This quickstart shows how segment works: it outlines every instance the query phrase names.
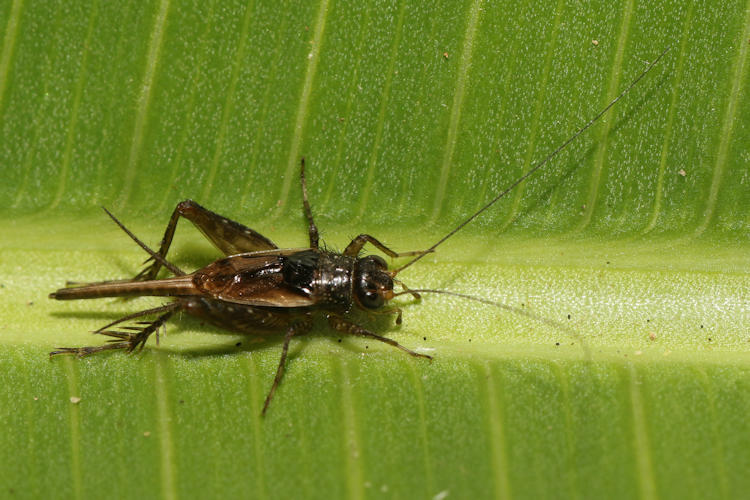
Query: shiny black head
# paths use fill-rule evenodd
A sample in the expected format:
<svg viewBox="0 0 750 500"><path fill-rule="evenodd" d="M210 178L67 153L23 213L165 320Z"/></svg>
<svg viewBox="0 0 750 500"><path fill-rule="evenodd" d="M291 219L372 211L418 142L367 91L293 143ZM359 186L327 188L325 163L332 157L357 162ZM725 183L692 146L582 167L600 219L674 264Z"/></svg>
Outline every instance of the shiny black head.
<svg viewBox="0 0 750 500"><path fill-rule="evenodd" d="M394 295L393 288L394 284L391 276L387 269L387 265L384 259L378 256L367 256L357 260L354 276L354 295L356 303L361 307L365 309L377 309L384 305L386 301L391 299Z"/></svg>

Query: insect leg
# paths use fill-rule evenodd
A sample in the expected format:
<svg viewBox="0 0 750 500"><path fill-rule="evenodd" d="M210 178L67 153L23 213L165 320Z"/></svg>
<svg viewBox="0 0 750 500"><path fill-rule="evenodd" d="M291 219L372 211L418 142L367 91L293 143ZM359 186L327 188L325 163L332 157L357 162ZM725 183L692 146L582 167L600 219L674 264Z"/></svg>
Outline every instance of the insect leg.
<svg viewBox="0 0 750 500"><path fill-rule="evenodd" d="M129 353L137 348L142 349L151 334L158 331L175 312L184 306L179 302L174 302L164 306L129 315L94 332L100 334L111 337L106 344L98 346L60 348L49 353L50 357L61 354L74 354L81 357L107 350L124 349ZM139 322L140 326L129 326L123 327L119 330L105 330L103 329L128 320L157 313L164 312L155 321Z"/></svg>
<svg viewBox="0 0 750 500"><path fill-rule="evenodd" d="M366 243L370 243L379 249L387 255L393 258L408 256L415 256L430 252L433 250L423 251L395 252L389 248L372 236L368 234L361 234L352 240L343 252L344 255L354 257L358 256L361 250Z"/></svg>
<svg viewBox="0 0 750 500"><path fill-rule="evenodd" d="M170 303L162 306L134 313L127 315L100 328L94 331L93 333L100 333L109 328L118 324L138 318L152 315L157 314L163 312L171 311L175 309L174 303Z"/></svg>
<svg viewBox="0 0 750 500"><path fill-rule="evenodd" d="M281 356L273 383L265 400L261 415L264 416L283 375L286 360L291 339L294 335L303 333L311 328L311 323L307 322L300 323L296 323L290 326L289 327L285 336Z"/></svg>
<svg viewBox="0 0 750 500"><path fill-rule="evenodd" d="M262 250L268 250L277 248L275 244L259 233L241 224L208 210L192 200L184 200L177 205L172 214L160 244L158 254L165 258L171 243L180 217L190 220L201 232L208 239L221 251L226 255ZM145 262L153 261L150 266L145 269L134 278L137 280L148 280L155 279L162 265L161 263L152 258Z"/></svg>
<svg viewBox="0 0 750 500"><path fill-rule="evenodd" d="M400 349L409 354L415 357L420 357L432 360L431 356L415 352L409 349L395 341L389 338L381 336L345 319L335 315L329 314L327 317L329 324L333 329L340 332L363 337L370 338L380 341Z"/></svg>
<svg viewBox="0 0 750 500"><path fill-rule="evenodd" d="M305 214L308 221L308 230L309 234L310 248L318 249L319 243L319 235L317 227L314 222L308 199L306 179L305 176L305 161L304 156L301 160L301 170L300 175L303 199L303 205Z"/></svg>
<svg viewBox="0 0 750 500"><path fill-rule="evenodd" d="M396 314L395 324L399 326L402 322L402 317L403 313L401 308L397 307L392 307L390 308L373 310L369 310L368 313L374 315L391 315Z"/></svg>
<svg viewBox="0 0 750 500"><path fill-rule="evenodd" d="M403 288L403 291L396 295L400 295L402 293L408 293L412 295L415 300L420 300L421 298L420 294L410 289L401 281L394 278L393 282L399 285Z"/></svg>

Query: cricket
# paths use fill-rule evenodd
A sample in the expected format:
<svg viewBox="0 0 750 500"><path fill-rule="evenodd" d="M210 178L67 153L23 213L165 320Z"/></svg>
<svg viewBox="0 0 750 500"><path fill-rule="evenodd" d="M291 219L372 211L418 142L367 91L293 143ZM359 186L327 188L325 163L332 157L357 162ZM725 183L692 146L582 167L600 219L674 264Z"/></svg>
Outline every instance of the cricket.
<svg viewBox="0 0 750 500"><path fill-rule="evenodd" d="M215 213L190 200L180 202L173 211L157 252L152 250L105 208L107 215L137 244L149 255L145 269L130 279L97 282L83 284L71 283L48 296L52 299L61 300L148 296L170 297L171 301L161 306L132 313L105 325L93 332L110 338L105 344L85 347L63 347L51 352L50 357L67 354L81 357L109 350L123 350L129 353L143 348L152 334L158 339L159 331L175 313L184 312L224 329L248 335L283 335L281 355L274 378L260 414L265 415L283 376L291 339L311 331L315 317L324 317L331 329L341 334L367 338L388 344L414 357L432 361L432 356L416 352L389 338L367 329L352 320L354 310L394 316L396 325L402 323L402 310L389 302L398 296L409 295L418 300L425 293L446 294L518 312L515 308L483 298L445 290L409 288L398 277L400 273L429 254L549 162L593 125L650 72L670 49L666 48L613 100L581 128L473 214L426 249L399 253L394 251L370 234L359 234L339 253L321 247L308 196L305 174L305 159L301 158L300 179L304 214L308 225L309 248L281 248L253 229ZM166 259L180 218L188 219L225 256L202 268L188 274ZM377 255L363 255L363 249L368 243L390 258L412 257L404 265L390 269L385 259ZM162 268L170 272L172 277L156 278Z"/></svg>

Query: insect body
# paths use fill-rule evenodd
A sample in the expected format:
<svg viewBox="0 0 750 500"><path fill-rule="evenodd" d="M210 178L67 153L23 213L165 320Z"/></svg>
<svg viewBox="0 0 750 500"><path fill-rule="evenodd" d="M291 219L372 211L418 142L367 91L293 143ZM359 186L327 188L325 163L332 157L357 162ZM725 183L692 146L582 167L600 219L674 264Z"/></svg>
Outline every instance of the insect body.
<svg viewBox="0 0 750 500"><path fill-rule="evenodd" d="M128 315L95 331L112 338L107 344L89 347L61 348L51 353L83 356L110 349L124 349L130 352L145 345L146 341L176 312L184 311L228 330L254 334L286 332L281 357L276 376L263 408L264 414L281 379L291 337L310 331L314 314L322 312L333 329L342 333L374 339L393 345L415 357L432 358L415 352L390 339L368 330L345 318L355 308L396 314L396 323L401 322L401 311L397 308L383 310L381 306L394 297L394 271L388 271L386 261L378 256L358 256L368 241L392 257L420 255L424 252L395 253L372 236L363 234L354 239L341 254L319 249L317 229L308 203L303 158L301 172L304 205L309 224L310 249L278 249L272 242L253 230L208 210L190 200L178 204L168 225L158 253L146 246L111 214L106 212L129 236L151 255L152 264L131 280L94 283L61 289L49 296L58 300L134 296L174 296L174 301L163 306ZM188 275L165 259L180 216L188 218L227 256ZM138 318L157 315L157 319L132 327L110 329L115 325ZM172 278L155 279L162 265L176 275Z"/></svg>
<svg viewBox="0 0 750 500"><path fill-rule="evenodd" d="M210 211L190 200L178 204L171 217L158 251L151 250L111 214L106 212L126 233L150 255L151 264L131 280L108 281L64 288L50 294L51 298L61 300L129 296L166 296L174 299L165 305L128 315L104 326L95 332L110 337L109 342L101 346L61 348L49 354L72 354L83 356L106 350L123 349L129 352L143 347L150 336L158 331L174 313L183 311L226 329L249 334L284 333L284 342L274 381L264 403L264 415L282 376L290 342L293 337L308 332L316 315L324 316L331 328L341 333L374 339L394 346L416 357L432 359L429 355L417 353L352 321L350 313L355 309L395 315L397 324L401 323L401 309L385 305L400 294L440 293L453 295L505 308L513 309L485 299L441 290L410 290L395 277L441 244L544 165L593 124L640 80L669 49L656 59L614 100L582 128L504 191L426 250L402 253L394 252L371 235L362 234L352 240L341 254L320 248L318 230L314 222L307 195L304 158L301 163L301 181L304 211L308 222L309 249L280 249L272 242L254 230ZM189 219L226 257L188 275L166 259L180 217ZM390 257L413 256L412 260L399 268L390 269L380 256L361 256L362 249L368 242ZM154 320L137 322L138 326L114 326L137 319L156 316ZM167 268L174 277L156 279L162 267ZM395 292L394 285L400 285L404 290Z"/></svg>

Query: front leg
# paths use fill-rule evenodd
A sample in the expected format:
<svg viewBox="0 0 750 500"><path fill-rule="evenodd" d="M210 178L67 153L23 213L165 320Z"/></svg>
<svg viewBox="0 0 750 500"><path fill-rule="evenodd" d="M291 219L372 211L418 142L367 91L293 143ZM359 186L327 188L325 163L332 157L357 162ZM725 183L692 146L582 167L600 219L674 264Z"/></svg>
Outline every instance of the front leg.
<svg viewBox="0 0 750 500"><path fill-rule="evenodd" d="M165 258L171 243L180 217L188 219L223 253L228 256L247 252L276 249L276 245L259 233L241 224L208 210L192 200L186 200L179 203L173 211L157 253ZM153 259L148 260L154 260L150 266L145 269L134 278L137 280L150 280L155 279L163 263Z"/></svg>
<svg viewBox="0 0 750 500"><path fill-rule="evenodd" d="M431 356L415 352L409 349L392 339L381 336L362 327L341 317L332 314L328 314L327 319L331 327L338 332L345 333L357 336L369 338L380 341L395 347L415 357L425 358L430 360L434 359Z"/></svg>
<svg viewBox="0 0 750 500"><path fill-rule="evenodd" d="M392 307L390 308L383 308L375 310L367 310L368 314L375 315L396 315L395 322L396 325L402 325L402 318L403 312L401 308L397 307Z"/></svg>
<svg viewBox="0 0 750 500"><path fill-rule="evenodd" d="M358 256L363 247L366 243L370 243L392 258L420 255L434 251L432 250L422 251L396 252L392 250L371 235L367 234L361 234L351 241L344 251L343 254L347 256L354 257Z"/></svg>

